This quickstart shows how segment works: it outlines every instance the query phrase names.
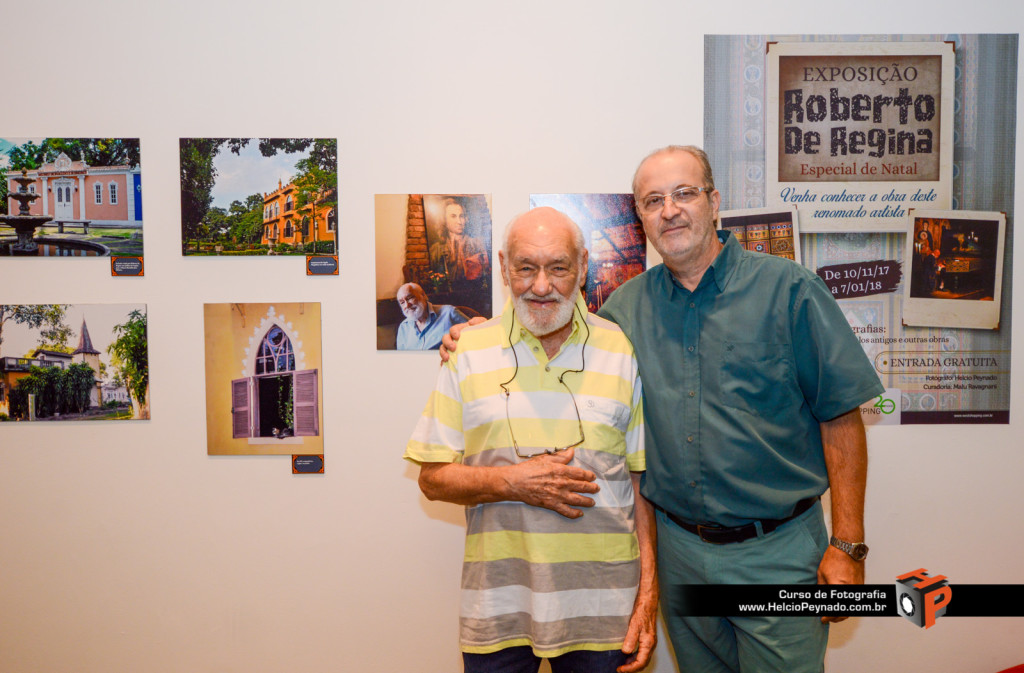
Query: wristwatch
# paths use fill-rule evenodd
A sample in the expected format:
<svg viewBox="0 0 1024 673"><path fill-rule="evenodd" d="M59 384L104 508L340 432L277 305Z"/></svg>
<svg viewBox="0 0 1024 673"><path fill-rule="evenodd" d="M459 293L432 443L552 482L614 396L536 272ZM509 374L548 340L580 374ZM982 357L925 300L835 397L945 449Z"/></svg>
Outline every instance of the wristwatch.
<svg viewBox="0 0 1024 673"><path fill-rule="evenodd" d="M853 543L839 539L832 535L829 541L830 545L835 547L846 553L856 561L863 561L868 554L869 548L865 543L861 542Z"/></svg>

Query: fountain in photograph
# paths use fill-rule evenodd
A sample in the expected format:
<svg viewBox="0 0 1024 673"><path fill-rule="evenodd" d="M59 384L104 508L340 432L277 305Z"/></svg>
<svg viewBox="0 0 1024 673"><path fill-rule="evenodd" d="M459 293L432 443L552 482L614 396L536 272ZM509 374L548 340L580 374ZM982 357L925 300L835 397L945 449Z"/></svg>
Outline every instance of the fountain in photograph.
<svg viewBox="0 0 1024 673"><path fill-rule="evenodd" d="M41 196L39 194L31 193L26 188L35 181L27 177L27 170L22 170L22 176L12 180L20 185L17 191L9 194L9 198L13 199L19 203L19 210L17 215L0 216L0 222L14 228L17 235L17 242L10 246L11 254L16 255L38 255L38 246L34 239L34 230L54 218L49 216L29 214L29 205Z"/></svg>
<svg viewBox="0 0 1024 673"><path fill-rule="evenodd" d="M18 239L9 245L0 240L0 256L103 256L111 254L108 247L93 242L39 237L35 238L35 230L55 218L51 216L30 214L30 205L42 196L28 191L28 186L36 180L27 177L27 169L23 169L20 177L12 178L19 186L18 190L8 194L9 198L19 202L18 215L0 215L0 225L6 225L14 229Z"/></svg>

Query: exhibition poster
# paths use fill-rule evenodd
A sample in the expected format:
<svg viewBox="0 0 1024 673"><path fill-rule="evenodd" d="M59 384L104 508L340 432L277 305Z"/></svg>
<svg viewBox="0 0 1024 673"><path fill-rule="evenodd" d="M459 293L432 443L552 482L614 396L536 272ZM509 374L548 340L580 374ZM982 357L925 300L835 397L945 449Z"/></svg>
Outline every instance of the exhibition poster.
<svg viewBox="0 0 1024 673"><path fill-rule="evenodd" d="M943 35L710 35L705 37L705 147L711 159L724 209L760 208L773 204L796 205L799 214L802 264L818 274L833 293L888 391L861 408L867 424L1002 423L1009 422L1014 170L1018 35ZM801 154L786 155L787 132L791 150L799 146ZM862 214L824 212L862 208ZM843 173L856 160L857 176ZM928 68L913 58L933 59ZM877 96L881 120L874 122ZM791 118L785 120L788 91ZM843 200L861 194L864 202Z"/></svg>
<svg viewBox="0 0 1024 673"><path fill-rule="evenodd" d="M804 232L867 231L901 231L907 210L912 207L949 208L952 184L954 95L953 46L950 42L815 41L809 42L767 42L766 47L766 199L768 205L795 204L801 212Z"/></svg>

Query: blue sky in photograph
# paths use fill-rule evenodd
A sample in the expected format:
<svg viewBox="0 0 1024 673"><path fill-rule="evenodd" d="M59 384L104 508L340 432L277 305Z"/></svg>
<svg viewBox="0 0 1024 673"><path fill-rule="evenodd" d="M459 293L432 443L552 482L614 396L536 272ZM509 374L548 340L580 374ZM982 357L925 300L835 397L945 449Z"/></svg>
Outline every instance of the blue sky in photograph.
<svg viewBox="0 0 1024 673"><path fill-rule="evenodd" d="M270 193L278 188L278 179L283 184L287 184L296 173L295 165L299 160L309 156L309 152L283 153L268 157L263 157L258 148L258 139L253 139L237 156L224 145L213 162L217 170L216 182L212 191L212 206L228 209L231 203L236 200L243 202L249 195Z"/></svg>
<svg viewBox="0 0 1024 673"><path fill-rule="evenodd" d="M0 168L8 166L10 162L8 154L10 150L15 147L19 147L27 142L31 141L37 144L42 142L45 138L0 138Z"/></svg>

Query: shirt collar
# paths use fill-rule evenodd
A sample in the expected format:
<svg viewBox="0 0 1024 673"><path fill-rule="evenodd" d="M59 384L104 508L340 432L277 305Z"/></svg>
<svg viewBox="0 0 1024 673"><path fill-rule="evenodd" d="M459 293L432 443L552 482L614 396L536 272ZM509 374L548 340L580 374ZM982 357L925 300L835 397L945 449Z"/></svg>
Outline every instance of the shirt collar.
<svg viewBox="0 0 1024 673"><path fill-rule="evenodd" d="M427 322L421 330L417 322L414 318L407 318L411 323L417 334L418 335L422 335L433 323L437 316L435 308L432 303L428 302L427 307Z"/></svg>
<svg viewBox="0 0 1024 673"><path fill-rule="evenodd" d="M511 334L510 341L510 346L524 339L537 341L536 337L525 328L514 314L511 299L507 299L503 308L501 322L503 335L507 337ZM581 291L575 303L576 309L572 313L572 330L564 343L570 343L578 339L580 332L581 316L589 316L589 312Z"/></svg>
<svg viewBox="0 0 1024 673"><path fill-rule="evenodd" d="M723 247L706 271L698 287L713 281L719 292L724 291L730 279L735 272L744 250L733 234L727 230L717 230L716 234ZM685 289L674 278L670 270L662 263L662 280L663 290L671 296L675 291Z"/></svg>

